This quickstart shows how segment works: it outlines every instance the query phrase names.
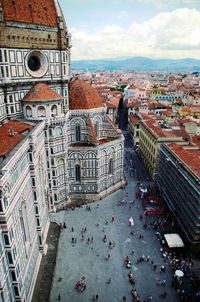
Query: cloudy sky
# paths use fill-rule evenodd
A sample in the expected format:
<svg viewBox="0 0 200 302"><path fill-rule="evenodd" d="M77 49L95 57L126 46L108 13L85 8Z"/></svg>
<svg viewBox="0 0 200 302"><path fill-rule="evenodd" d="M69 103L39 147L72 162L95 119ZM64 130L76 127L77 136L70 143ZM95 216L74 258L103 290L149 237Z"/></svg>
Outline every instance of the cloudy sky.
<svg viewBox="0 0 200 302"><path fill-rule="evenodd" d="M111 58L137 56L143 56L151 58L185 58L187 57L200 59L200 0L59 0L61 6L65 17L69 32L72 34L72 60Z"/></svg>

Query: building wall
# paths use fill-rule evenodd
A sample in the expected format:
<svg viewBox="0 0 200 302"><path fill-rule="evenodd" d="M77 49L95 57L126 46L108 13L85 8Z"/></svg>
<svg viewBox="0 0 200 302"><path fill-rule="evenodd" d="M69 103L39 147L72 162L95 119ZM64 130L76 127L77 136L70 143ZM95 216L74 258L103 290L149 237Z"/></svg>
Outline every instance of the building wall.
<svg viewBox="0 0 200 302"><path fill-rule="evenodd" d="M193 243L200 242L200 204L199 206L200 191L199 187L200 179L195 177L193 173L185 166L183 162L179 160L173 152L171 151L165 145L161 147L159 154L159 159L158 170L156 176L156 181L163 196L166 202L171 210L174 214L178 221L188 240Z"/></svg>
<svg viewBox="0 0 200 302"><path fill-rule="evenodd" d="M1 228L3 236L8 236L5 254L7 258L9 273L12 273L12 291L15 296L15 301L30 301L36 280L42 255L47 250L45 245L49 224L47 205L46 161L44 143L44 132L43 134L44 122L35 128L17 147L17 150L13 150L13 154L10 155L3 164L0 180L0 210Z"/></svg>
<svg viewBox="0 0 200 302"><path fill-rule="evenodd" d="M149 172L152 175L152 177L156 170L157 158L158 148L159 144L156 136L152 135L152 134L146 126L141 121L140 125L139 138L139 149L140 153Z"/></svg>
<svg viewBox="0 0 200 302"><path fill-rule="evenodd" d="M140 124L139 139L139 150L143 160L149 172L153 177L154 178L157 168L159 147L164 143L168 144L170 143L177 142L182 143L185 141L180 137L167 137L163 136L157 137L141 120Z"/></svg>

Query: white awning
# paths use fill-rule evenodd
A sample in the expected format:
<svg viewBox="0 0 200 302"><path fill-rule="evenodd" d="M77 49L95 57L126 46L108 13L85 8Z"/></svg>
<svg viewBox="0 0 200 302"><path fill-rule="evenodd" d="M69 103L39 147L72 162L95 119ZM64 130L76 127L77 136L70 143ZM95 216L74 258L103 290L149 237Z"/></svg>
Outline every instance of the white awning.
<svg viewBox="0 0 200 302"><path fill-rule="evenodd" d="M167 243L170 248L183 247L184 247L184 244L181 238L178 234L165 234L164 236Z"/></svg>

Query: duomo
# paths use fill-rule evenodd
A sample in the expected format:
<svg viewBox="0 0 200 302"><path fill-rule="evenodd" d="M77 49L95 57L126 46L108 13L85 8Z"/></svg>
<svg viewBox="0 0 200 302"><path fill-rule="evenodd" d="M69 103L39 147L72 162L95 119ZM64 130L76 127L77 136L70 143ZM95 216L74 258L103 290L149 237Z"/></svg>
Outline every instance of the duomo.
<svg viewBox="0 0 200 302"><path fill-rule="evenodd" d="M95 89L87 83L77 78L72 78L70 68L71 40L60 5L57 0L0 0L0 227L0 300L4 302L20 301L24 302L31 301L42 257L47 250L46 240L49 227L49 212L65 209L67 206L99 200L118 189L124 185L123 166L124 138L121 132L107 115L107 109Z"/></svg>

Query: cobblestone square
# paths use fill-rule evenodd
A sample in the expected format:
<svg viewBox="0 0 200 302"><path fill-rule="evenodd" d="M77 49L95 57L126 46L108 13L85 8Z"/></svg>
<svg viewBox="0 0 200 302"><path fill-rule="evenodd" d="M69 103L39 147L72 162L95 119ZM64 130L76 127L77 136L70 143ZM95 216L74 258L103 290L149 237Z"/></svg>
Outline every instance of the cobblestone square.
<svg viewBox="0 0 200 302"><path fill-rule="evenodd" d="M141 199L137 199L134 205L129 202L135 198L135 194L138 190L136 178L129 175L128 171L125 171L128 183L125 189L120 190L100 201L89 204L75 210L63 211L55 214L51 214L51 220L62 224L66 222L67 228L62 230L60 237L55 272L51 292L50 302L56 301L60 293L62 301L71 302L82 302L91 301L93 296L98 294L98 301L111 302L116 301L122 301L122 297L126 295L126 301L132 301L132 297L131 292L132 286L129 281L128 273L132 271L135 281L135 287L142 302L148 296L152 296L152 301L162 301L161 293L165 290L168 292L165 301L179 301L175 291L171 286L172 272L165 261L160 251L161 245L153 229L144 230L143 226L144 220L139 219L140 215L143 214ZM87 287L85 291L79 292L75 287L76 284L84 275ZM150 261L146 261L136 264L136 260L142 255L150 257ZM124 264L125 256L129 256L131 262L131 266L128 270ZM166 286L157 286L157 280L166 280ZM160 269L162 265L166 265L166 272L161 274ZM86 227L87 230L83 241L81 230ZM111 250L109 247L109 241L117 243ZM118 200L126 200L127 204L123 205L119 205ZM134 226L129 226L129 218L132 217L134 222ZM158 266L155 272L151 261ZM72 244L72 237L76 238L77 242ZM105 260L108 253L111 256L109 260ZM107 242L103 241L105 233L107 237ZM138 238L140 234L144 235L143 239ZM89 205L92 211L86 210ZM131 235L132 230L136 235ZM107 283L110 277L111 283ZM112 217L114 217L114 221L112 223ZM88 238L90 238L90 242L88 244ZM108 224L105 223L108 218ZM132 254L133 248L135 252ZM72 226L74 230L72 233ZM58 281L60 277L62 280Z"/></svg>

